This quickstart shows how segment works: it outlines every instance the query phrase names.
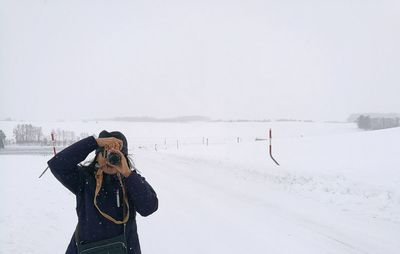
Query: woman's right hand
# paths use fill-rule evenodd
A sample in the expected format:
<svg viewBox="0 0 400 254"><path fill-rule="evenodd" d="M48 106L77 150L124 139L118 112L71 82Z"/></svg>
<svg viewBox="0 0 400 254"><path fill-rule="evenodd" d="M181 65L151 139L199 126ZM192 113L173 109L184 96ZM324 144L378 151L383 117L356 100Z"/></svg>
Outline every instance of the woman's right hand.
<svg viewBox="0 0 400 254"><path fill-rule="evenodd" d="M113 137L107 137L109 138L97 138L96 141L99 147L103 147L107 149L107 150L112 149L121 150L123 145L123 141Z"/></svg>

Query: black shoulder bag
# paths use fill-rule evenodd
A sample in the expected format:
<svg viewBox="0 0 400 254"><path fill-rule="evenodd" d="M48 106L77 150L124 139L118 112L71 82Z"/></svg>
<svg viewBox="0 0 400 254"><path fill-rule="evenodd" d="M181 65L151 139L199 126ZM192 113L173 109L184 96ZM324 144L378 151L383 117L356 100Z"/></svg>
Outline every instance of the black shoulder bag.
<svg viewBox="0 0 400 254"><path fill-rule="evenodd" d="M75 239L77 247L78 254L127 254L127 246L125 234L125 229L126 225L124 223L124 233L118 236L103 240L84 244L84 243L80 242L79 237L78 230L79 222L75 231Z"/></svg>

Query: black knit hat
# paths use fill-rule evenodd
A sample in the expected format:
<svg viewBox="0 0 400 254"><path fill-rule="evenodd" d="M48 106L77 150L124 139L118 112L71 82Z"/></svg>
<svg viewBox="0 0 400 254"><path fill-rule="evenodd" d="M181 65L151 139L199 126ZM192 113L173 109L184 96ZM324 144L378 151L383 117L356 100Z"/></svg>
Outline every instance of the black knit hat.
<svg viewBox="0 0 400 254"><path fill-rule="evenodd" d="M105 130L101 131L98 137L101 138L114 137L122 141L123 141L123 146L121 150L121 151L125 156L128 155L128 145L126 137L120 132L118 131L106 132L108 131Z"/></svg>

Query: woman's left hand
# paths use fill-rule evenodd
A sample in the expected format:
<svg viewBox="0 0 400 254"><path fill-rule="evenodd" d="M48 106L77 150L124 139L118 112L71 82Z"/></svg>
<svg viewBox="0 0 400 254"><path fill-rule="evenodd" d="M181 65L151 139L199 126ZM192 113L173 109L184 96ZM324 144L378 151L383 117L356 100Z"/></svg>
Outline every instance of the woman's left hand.
<svg viewBox="0 0 400 254"><path fill-rule="evenodd" d="M107 165L110 167L114 168L125 177L128 177L131 173L131 171L127 163L127 161L125 157L121 151L114 149L110 149L109 152L111 152L119 154L121 158L121 161L119 165L113 165L107 162Z"/></svg>

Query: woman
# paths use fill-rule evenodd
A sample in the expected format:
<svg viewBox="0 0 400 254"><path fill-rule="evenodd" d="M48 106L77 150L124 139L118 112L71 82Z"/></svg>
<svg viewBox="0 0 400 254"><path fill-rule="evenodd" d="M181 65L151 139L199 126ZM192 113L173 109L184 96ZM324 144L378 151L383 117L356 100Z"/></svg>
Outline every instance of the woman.
<svg viewBox="0 0 400 254"><path fill-rule="evenodd" d="M158 200L155 192L148 182L141 176L136 171L128 157L128 147L126 137L120 132L112 132L102 131L97 139L91 136L81 140L66 148L47 162L55 177L67 188L76 195L77 205L78 224L66 252L67 254L112 253L122 253L137 254L141 253L135 217L137 211L141 216L147 216L158 210ZM96 149L96 158L87 166L77 165Z"/></svg>

